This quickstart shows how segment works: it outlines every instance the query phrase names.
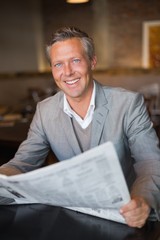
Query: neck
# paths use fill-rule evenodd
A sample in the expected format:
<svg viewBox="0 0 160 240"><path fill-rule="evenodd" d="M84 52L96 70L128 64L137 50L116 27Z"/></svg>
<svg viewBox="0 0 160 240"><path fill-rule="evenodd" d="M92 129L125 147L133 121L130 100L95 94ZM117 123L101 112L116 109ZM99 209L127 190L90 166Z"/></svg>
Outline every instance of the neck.
<svg viewBox="0 0 160 240"><path fill-rule="evenodd" d="M87 111L89 106L90 100L87 104L86 101L82 101L78 102L75 101L72 105L71 103L70 105L74 112L75 112L83 119L84 119L87 113Z"/></svg>
<svg viewBox="0 0 160 240"><path fill-rule="evenodd" d="M90 104L91 99L93 90L93 85L89 92L86 92L88 93L84 96L80 98L68 99L67 99L70 105L70 106L73 110L75 112L83 119L84 119L87 113L88 108Z"/></svg>

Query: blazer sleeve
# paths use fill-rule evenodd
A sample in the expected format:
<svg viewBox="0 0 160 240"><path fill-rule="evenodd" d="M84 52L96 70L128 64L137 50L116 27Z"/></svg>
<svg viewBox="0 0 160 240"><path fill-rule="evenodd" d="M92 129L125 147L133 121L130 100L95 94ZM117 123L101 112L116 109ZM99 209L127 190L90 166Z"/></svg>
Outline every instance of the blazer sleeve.
<svg viewBox="0 0 160 240"><path fill-rule="evenodd" d="M156 216L160 221L160 155L159 140L154 129L153 128L153 124L150 119L142 94L137 94L135 98L133 98L131 102L127 113L126 122L127 127L126 132L132 156L135 161L134 166L136 174L136 179L132 187L131 194L133 196L141 196L145 198L151 207L156 212Z"/></svg>
<svg viewBox="0 0 160 240"><path fill-rule="evenodd" d="M8 165L9 166L13 166L20 170L22 172L26 172L34 170L42 166L44 163L50 148L46 137L45 132L43 128L41 112L40 111L39 104L38 104L32 121L29 130L28 135L25 141L22 142L20 146L13 159L12 159L7 163L3 165L4 167Z"/></svg>

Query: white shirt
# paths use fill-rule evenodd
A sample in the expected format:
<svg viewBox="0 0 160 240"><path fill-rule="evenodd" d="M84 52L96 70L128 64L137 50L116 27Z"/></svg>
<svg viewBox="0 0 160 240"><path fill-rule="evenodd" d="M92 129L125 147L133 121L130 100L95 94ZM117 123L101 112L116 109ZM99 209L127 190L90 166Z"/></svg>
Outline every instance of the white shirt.
<svg viewBox="0 0 160 240"><path fill-rule="evenodd" d="M66 114L72 118L73 116L80 125L83 129L87 128L91 122L92 120L95 107L95 91L96 93L95 88L96 88L95 83L94 81L94 83L93 90L91 99L90 104L87 111L85 118L83 119L75 112L72 110L68 102L65 93L64 96L64 107L63 109Z"/></svg>

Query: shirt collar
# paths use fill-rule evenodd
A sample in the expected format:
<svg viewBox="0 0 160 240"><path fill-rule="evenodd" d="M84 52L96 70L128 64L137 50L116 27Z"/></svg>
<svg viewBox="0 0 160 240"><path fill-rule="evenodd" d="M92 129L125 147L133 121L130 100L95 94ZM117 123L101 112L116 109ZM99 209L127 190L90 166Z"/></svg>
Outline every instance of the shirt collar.
<svg viewBox="0 0 160 240"><path fill-rule="evenodd" d="M77 115L71 108L68 102L65 93L64 95L64 105L63 110L65 113L71 117L76 114ZM94 112L95 106L95 100L96 86L94 81L93 80L94 85L93 83L93 90L91 98L90 104L88 108L86 116L88 115L88 114L91 110L91 108Z"/></svg>

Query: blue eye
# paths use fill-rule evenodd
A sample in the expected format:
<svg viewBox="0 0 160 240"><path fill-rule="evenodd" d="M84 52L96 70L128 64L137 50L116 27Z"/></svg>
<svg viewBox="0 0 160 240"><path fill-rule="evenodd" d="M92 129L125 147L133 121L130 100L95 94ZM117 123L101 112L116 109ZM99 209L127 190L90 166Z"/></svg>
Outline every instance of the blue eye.
<svg viewBox="0 0 160 240"><path fill-rule="evenodd" d="M62 66L62 63L57 63L53 66L57 68L58 68Z"/></svg>
<svg viewBox="0 0 160 240"><path fill-rule="evenodd" d="M73 62L78 63L80 62L80 59L73 59Z"/></svg>

